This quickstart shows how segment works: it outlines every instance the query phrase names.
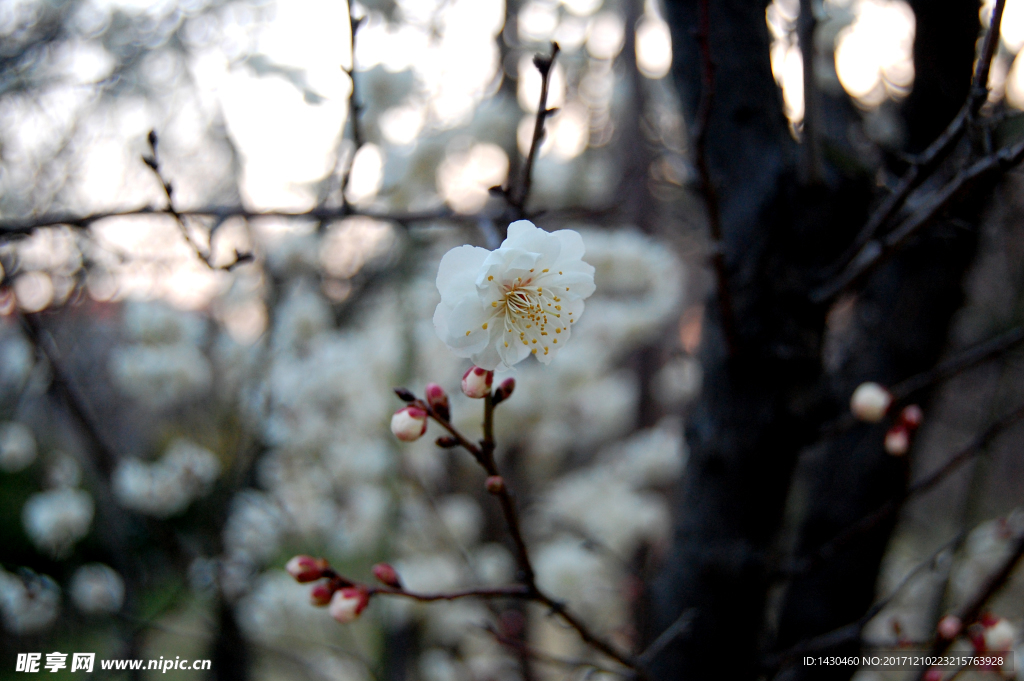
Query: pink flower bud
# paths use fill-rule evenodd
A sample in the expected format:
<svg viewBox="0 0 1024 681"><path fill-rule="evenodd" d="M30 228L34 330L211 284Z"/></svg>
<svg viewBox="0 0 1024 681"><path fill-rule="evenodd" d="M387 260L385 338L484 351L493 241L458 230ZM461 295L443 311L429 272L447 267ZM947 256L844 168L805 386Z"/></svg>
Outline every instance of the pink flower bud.
<svg viewBox="0 0 1024 681"><path fill-rule="evenodd" d="M286 571L299 583L305 583L317 580L324 576L324 571L328 566L327 560L317 559L307 555L297 555L288 561L285 567Z"/></svg>
<svg viewBox="0 0 1024 681"><path fill-rule="evenodd" d="M503 477L498 475L488 477L485 481L485 489L492 494L501 494L505 489L505 483Z"/></svg>
<svg viewBox="0 0 1024 681"><path fill-rule="evenodd" d="M900 414L900 421L911 431L916 430L921 424L923 420L923 411L920 406L913 404L905 407Z"/></svg>
<svg viewBox="0 0 1024 681"><path fill-rule="evenodd" d="M310 592L310 598L311 604L317 607L323 607L329 604L335 591L329 582L315 585Z"/></svg>
<svg viewBox="0 0 1024 681"><path fill-rule="evenodd" d="M479 399L486 397L490 392L493 379L493 372L475 366L466 371L462 379L461 385L463 393L470 398Z"/></svg>
<svg viewBox="0 0 1024 681"><path fill-rule="evenodd" d="M337 621L341 623L349 623L358 618L369 602L369 595L364 587L347 587L338 590L332 596L329 607L330 615Z"/></svg>
<svg viewBox="0 0 1024 681"><path fill-rule="evenodd" d="M871 423L879 422L883 419L892 402L892 397L888 390L875 382L865 382L858 386L852 395L850 401L850 408L853 415L859 420Z"/></svg>
<svg viewBox="0 0 1024 681"><path fill-rule="evenodd" d="M445 391L437 383L431 383L426 386L425 393L427 402L443 420L447 421L449 418L449 400Z"/></svg>
<svg viewBox="0 0 1024 681"><path fill-rule="evenodd" d="M501 383L495 391L492 400L494 405L498 404L511 396L515 387L515 378L507 378Z"/></svg>
<svg viewBox="0 0 1024 681"><path fill-rule="evenodd" d="M953 640L959 635L963 628L963 624L958 616L950 614L943 617L938 624L937 628L937 632L940 637L946 640Z"/></svg>
<svg viewBox="0 0 1024 681"><path fill-rule="evenodd" d="M398 439L405 441L414 441L418 439L427 431L427 414L424 410L417 407L407 406L395 412L392 417L390 426L393 433Z"/></svg>
<svg viewBox="0 0 1024 681"><path fill-rule="evenodd" d="M910 443L910 434L908 428L901 424L892 427L887 431L884 442L885 451L892 456L902 456L906 454L909 449Z"/></svg>
<svg viewBox="0 0 1024 681"><path fill-rule="evenodd" d="M372 572L376 579L386 586L392 587L397 589L401 589L402 585L399 577L394 567L386 563L378 563L372 567Z"/></svg>

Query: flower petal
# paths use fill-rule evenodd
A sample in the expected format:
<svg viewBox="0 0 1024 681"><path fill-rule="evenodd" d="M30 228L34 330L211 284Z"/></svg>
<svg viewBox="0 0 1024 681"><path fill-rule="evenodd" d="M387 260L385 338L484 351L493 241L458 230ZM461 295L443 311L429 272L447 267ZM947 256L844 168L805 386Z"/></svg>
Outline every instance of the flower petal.
<svg viewBox="0 0 1024 681"><path fill-rule="evenodd" d="M445 304L441 303L435 312L435 326L440 336L443 328L445 335L441 338L459 357L469 357L482 351L489 342L491 334L489 328L484 328L490 316L475 296L468 296L452 308L445 319L439 319L439 315L443 317L444 313L442 308Z"/></svg>
<svg viewBox="0 0 1024 681"><path fill-rule="evenodd" d="M557 239L560 245L560 249L559 260L566 261L581 260L585 253L585 247L581 236L577 231L567 229L554 232L550 234Z"/></svg>
<svg viewBox="0 0 1024 681"><path fill-rule="evenodd" d="M536 264L542 268L554 263L560 257L561 245L560 240L550 233L537 227L532 223L526 220L519 220L509 225L508 234L499 251L507 249L517 249L539 254Z"/></svg>
<svg viewBox="0 0 1024 681"><path fill-rule="evenodd" d="M492 254L485 249L468 245L464 245L448 251L441 260L436 281L437 287L441 295L442 301L454 307L471 290L485 260Z"/></svg>

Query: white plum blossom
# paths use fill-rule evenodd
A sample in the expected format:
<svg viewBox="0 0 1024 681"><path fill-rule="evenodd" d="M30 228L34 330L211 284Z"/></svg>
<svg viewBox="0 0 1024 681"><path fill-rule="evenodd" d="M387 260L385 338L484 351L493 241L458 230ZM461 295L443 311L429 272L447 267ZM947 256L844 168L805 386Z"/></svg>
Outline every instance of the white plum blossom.
<svg viewBox="0 0 1024 681"><path fill-rule="evenodd" d="M18 422L7 422L0 425L0 470L8 473L12 473L20 471L32 464L37 457L37 447L33 432L25 425Z"/></svg>
<svg viewBox="0 0 1024 681"><path fill-rule="evenodd" d="M72 489L59 489L34 494L27 500L22 510L23 526L29 538L36 547L56 558L63 558L73 545L87 534L94 515L94 503L90 495L82 490Z"/></svg>
<svg viewBox="0 0 1024 681"><path fill-rule="evenodd" d="M523 219L509 225L507 238L496 251L466 245L452 249L442 258L436 282L442 298L434 313L434 325L439 336L457 356L470 358L478 367L491 370L500 366L511 367L533 353L542 364L548 364L569 339L572 325L582 316L585 299L595 291L594 268L582 260L585 251L582 237L575 231L565 230L549 233Z"/></svg>
<svg viewBox="0 0 1024 681"><path fill-rule="evenodd" d="M124 581L114 569L104 564L96 563L81 566L76 570L71 579L70 590L71 599L80 611L91 614L113 613L119 611L124 601L125 589Z"/></svg>

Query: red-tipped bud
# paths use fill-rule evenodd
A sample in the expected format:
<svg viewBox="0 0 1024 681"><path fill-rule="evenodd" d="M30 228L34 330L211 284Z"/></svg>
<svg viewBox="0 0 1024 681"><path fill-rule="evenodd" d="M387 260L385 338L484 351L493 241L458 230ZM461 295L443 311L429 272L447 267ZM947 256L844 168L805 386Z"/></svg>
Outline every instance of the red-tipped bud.
<svg viewBox="0 0 1024 681"><path fill-rule="evenodd" d="M910 433L906 426L899 424L889 429L886 434L884 442L885 451L892 456L902 456L906 454L909 449L910 443Z"/></svg>
<svg viewBox="0 0 1024 681"><path fill-rule="evenodd" d="M335 590L329 582L314 585L310 592L310 600L312 605L318 607L326 607L330 602Z"/></svg>
<svg viewBox="0 0 1024 681"><path fill-rule="evenodd" d="M369 594L363 586L341 588L332 595L329 607L330 615L337 621L341 623L349 623L358 618L369 602Z"/></svg>
<svg viewBox="0 0 1024 681"><path fill-rule="evenodd" d="M919 405L912 404L907 406L901 411L900 420L909 430L913 431L920 427L923 420L923 411Z"/></svg>
<svg viewBox="0 0 1024 681"><path fill-rule="evenodd" d="M431 383L426 386L425 393L427 402L442 420L448 421L450 413L449 410L449 400L445 391L437 383Z"/></svg>
<svg viewBox="0 0 1024 681"><path fill-rule="evenodd" d="M297 555L288 561L285 567L286 571L299 583L305 583L317 580L324 576L324 570L330 566L325 559L317 559L307 555Z"/></svg>
<svg viewBox="0 0 1024 681"><path fill-rule="evenodd" d="M416 400L416 396L412 392L407 389L403 387L396 387L392 389L398 397L402 400L406 402L412 402Z"/></svg>
<svg viewBox="0 0 1024 681"><path fill-rule="evenodd" d="M490 392L493 379L493 371L489 371L473 365L464 375L462 379L461 385L463 393L470 398L479 399L486 397Z"/></svg>
<svg viewBox="0 0 1024 681"><path fill-rule="evenodd" d="M378 563L372 567L372 572L376 579L384 585L398 589L402 588L401 581L394 567L386 563Z"/></svg>
<svg viewBox="0 0 1024 681"><path fill-rule="evenodd" d="M485 489L492 494L499 494L505 491L505 483L503 477L499 475L492 476L489 476L485 481Z"/></svg>
<svg viewBox="0 0 1024 681"><path fill-rule="evenodd" d="M515 388L515 378L507 378L501 383L495 391L492 400L493 404L496 405L503 401L511 396Z"/></svg>
<svg viewBox="0 0 1024 681"><path fill-rule="evenodd" d="M395 412L392 417L390 426L393 433L398 439L405 441L414 441L418 439L427 431L427 414L422 408L407 406Z"/></svg>
<svg viewBox="0 0 1024 681"><path fill-rule="evenodd" d="M943 617L939 622L937 628L937 632L940 637L946 640L953 640L960 634L963 628L963 624L960 618L952 613Z"/></svg>
<svg viewBox="0 0 1024 681"><path fill-rule="evenodd" d="M999 617L990 624L984 624L985 628L983 635L986 651L997 652L1006 652L1011 649L1016 641L1017 635L1016 627L1005 618Z"/></svg>
<svg viewBox="0 0 1024 681"><path fill-rule="evenodd" d="M859 420L866 422L873 423L881 421L887 412L892 402L892 395L883 386L873 382L865 382L858 386L852 395L850 401L850 408L853 415Z"/></svg>
<svg viewBox="0 0 1024 681"><path fill-rule="evenodd" d="M459 445L459 443L457 439L451 436L439 436L435 442L438 447L445 448L453 448Z"/></svg>

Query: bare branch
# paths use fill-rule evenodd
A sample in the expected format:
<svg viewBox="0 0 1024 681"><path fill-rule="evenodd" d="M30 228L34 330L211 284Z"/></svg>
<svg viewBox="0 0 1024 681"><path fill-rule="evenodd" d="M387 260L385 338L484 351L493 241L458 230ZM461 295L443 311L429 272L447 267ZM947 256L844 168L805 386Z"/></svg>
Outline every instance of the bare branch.
<svg viewBox="0 0 1024 681"><path fill-rule="evenodd" d="M912 162L896 187L873 213L840 261L848 268L865 257L864 252L870 248L875 235L901 208L912 191L928 178L953 149L977 114L986 100L988 93L987 83L992 60L997 48L1005 0L997 0L993 10L991 20L976 67L967 101L953 120L934 142ZM840 276L838 281L827 284L812 294L812 299L820 302L836 294L852 281Z"/></svg>
<svg viewBox="0 0 1024 681"><path fill-rule="evenodd" d="M170 214L175 220L183 237L199 259L211 269L230 271L241 264L253 261L254 257L252 253L241 253L236 250L234 260L224 265L218 266L213 264L212 255L212 247L213 231L210 232L210 252L204 252L200 245L194 241L189 231L182 214L175 210L173 199L173 188L171 184L163 175L160 170L158 151L158 140L155 130L151 130L146 137L151 151L151 156L145 156L141 159L152 171L159 181L167 199L166 213Z"/></svg>
<svg viewBox="0 0 1024 681"><path fill-rule="evenodd" d="M863 628L883 610L923 571L934 569L940 556L948 551L955 550L964 539L965 534L961 533L941 546L926 559L911 569L889 594L875 603L857 620L828 632L805 640L796 644L784 651L770 656L766 661L766 668L773 670L788 666L807 653L830 650L848 643L859 642Z"/></svg>
<svg viewBox="0 0 1024 681"><path fill-rule="evenodd" d="M551 42L551 56L535 55L533 62L540 73L542 78L542 83L540 96L530 148L525 163L522 181L517 191L511 185L505 192L506 199L515 212L517 220L526 216L526 205L529 198L532 182L532 171L542 142L545 136L545 124L548 117L557 111L547 108L547 102L554 63L560 48L556 42Z"/></svg>
<svg viewBox="0 0 1024 681"><path fill-rule="evenodd" d="M839 277L812 292L810 298L816 302L822 302L834 296L863 277L891 255L911 237L938 217L950 204L978 181L1013 167L1024 160L1024 141L984 157L961 171L944 186L922 201L920 207L889 233L881 237L868 241Z"/></svg>

